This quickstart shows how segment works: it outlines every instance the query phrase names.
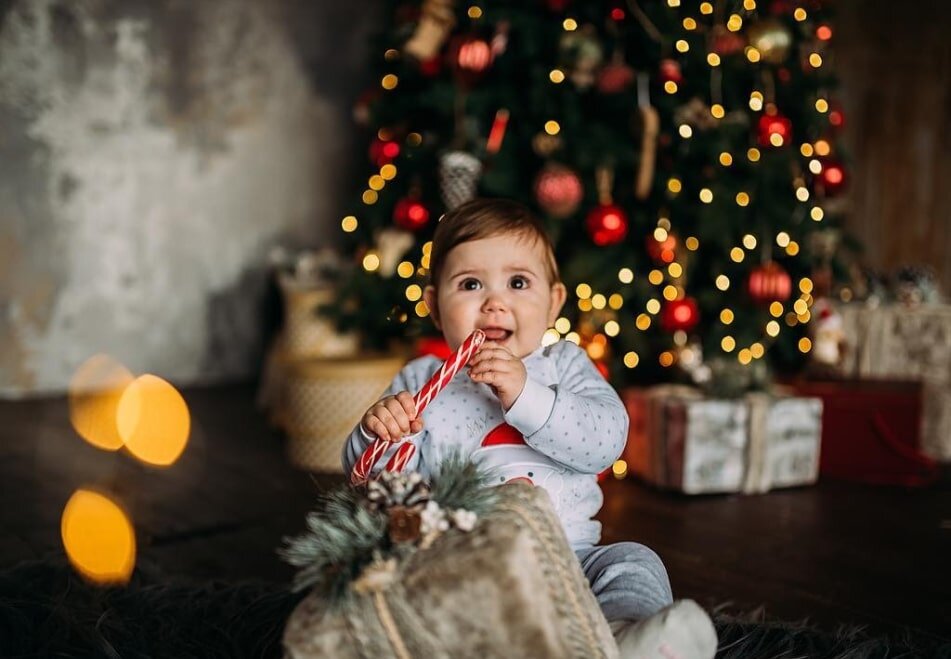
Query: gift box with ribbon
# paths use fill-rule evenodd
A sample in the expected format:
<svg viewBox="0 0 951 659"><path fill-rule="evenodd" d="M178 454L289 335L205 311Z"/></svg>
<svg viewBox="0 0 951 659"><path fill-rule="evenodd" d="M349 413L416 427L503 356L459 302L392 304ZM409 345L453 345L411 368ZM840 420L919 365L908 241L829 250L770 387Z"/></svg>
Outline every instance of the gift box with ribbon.
<svg viewBox="0 0 951 659"><path fill-rule="evenodd" d="M630 471L654 485L691 494L726 492L760 493L776 488L811 484L817 480L820 450L822 404L819 398L793 397L776 397L761 393L753 393L737 399L713 399L692 388L677 386L659 386L646 389L629 389L621 392L631 420L628 441L624 456Z"/></svg>

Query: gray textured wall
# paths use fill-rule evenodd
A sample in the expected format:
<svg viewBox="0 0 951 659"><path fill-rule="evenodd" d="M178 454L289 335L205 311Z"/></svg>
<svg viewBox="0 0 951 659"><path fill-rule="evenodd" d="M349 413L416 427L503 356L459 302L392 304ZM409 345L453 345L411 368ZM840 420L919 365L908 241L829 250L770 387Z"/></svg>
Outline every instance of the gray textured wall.
<svg viewBox="0 0 951 659"><path fill-rule="evenodd" d="M365 71L369 0L336 4L295 1L54 0L0 0L0 396L64 390L77 365L96 352L110 353L136 373L151 372L181 384L245 377L257 372L263 333L262 302L266 282L264 258L272 244L315 245L332 234L348 184L348 163L352 162L350 106Z"/></svg>

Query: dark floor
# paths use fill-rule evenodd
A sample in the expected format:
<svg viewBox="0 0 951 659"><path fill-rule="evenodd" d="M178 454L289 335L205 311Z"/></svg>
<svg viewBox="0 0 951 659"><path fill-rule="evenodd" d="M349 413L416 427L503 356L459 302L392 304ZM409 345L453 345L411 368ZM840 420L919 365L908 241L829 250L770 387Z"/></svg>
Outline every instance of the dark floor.
<svg viewBox="0 0 951 659"><path fill-rule="evenodd" d="M637 540L654 548L666 562L677 597L693 597L708 606L726 605L728 611L745 612L762 606L769 618L808 620L830 630L840 623L861 623L886 632L903 626L951 639L951 488L946 477L941 485L923 490L863 486L832 482L757 496L712 496L693 498L660 493L630 480L605 482L604 541ZM113 494L133 517L139 547L138 562L172 577L286 581L292 574L273 552L283 536L299 532L317 491L340 483L341 476L314 477L291 468L284 458L281 441L255 409L250 385L184 391L193 416L192 442L178 463L169 469L146 468L123 454L107 453L87 445L70 429L65 399L0 403L0 569L26 559L62 555L59 520L65 503L77 488L91 486Z"/></svg>

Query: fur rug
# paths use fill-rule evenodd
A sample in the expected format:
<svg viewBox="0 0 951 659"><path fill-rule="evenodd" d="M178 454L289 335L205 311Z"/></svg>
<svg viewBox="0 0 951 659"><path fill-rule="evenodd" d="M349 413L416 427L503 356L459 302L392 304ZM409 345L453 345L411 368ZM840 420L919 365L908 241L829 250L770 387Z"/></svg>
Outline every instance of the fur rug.
<svg viewBox="0 0 951 659"><path fill-rule="evenodd" d="M24 563L0 573L0 657L105 657L109 658L184 657L279 657L282 626L302 596L292 594L287 586L265 583L226 584L222 583L167 583L146 569L138 568L131 583L124 588L94 589L75 577L67 566L36 562ZM863 628L842 628L831 634L808 625L765 620L761 614L738 617L716 612L714 617L720 639L718 658L725 659L867 659L951 658L951 643L920 634L877 635Z"/></svg>

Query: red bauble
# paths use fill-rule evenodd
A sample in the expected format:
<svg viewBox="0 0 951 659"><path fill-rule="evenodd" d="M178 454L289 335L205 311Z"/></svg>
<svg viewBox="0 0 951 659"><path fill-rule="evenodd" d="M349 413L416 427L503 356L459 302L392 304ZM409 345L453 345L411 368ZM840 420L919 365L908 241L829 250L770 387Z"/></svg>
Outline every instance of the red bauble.
<svg viewBox="0 0 951 659"><path fill-rule="evenodd" d="M601 71L598 77L597 86L600 92L606 94L614 94L622 92L632 84L635 78L635 73L633 69L622 62L614 62L605 66Z"/></svg>
<svg viewBox="0 0 951 659"><path fill-rule="evenodd" d="M393 211L393 217L394 223L402 228L413 231L417 231L426 225L429 219L430 214L427 208L418 200L409 197L399 200L396 204Z"/></svg>
<svg viewBox="0 0 951 659"><path fill-rule="evenodd" d="M372 141L369 151L370 160L379 167L392 162L400 154L400 146L398 142L391 140L382 140L377 137Z"/></svg>
<svg viewBox="0 0 951 659"><path fill-rule="evenodd" d="M689 331L698 324L700 318L699 309L696 300L690 297L666 302L661 312L661 324L664 330L671 333L678 331Z"/></svg>
<svg viewBox="0 0 951 659"><path fill-rule="evenodd" d="M569 168L563 165L551 163L545 166L540 172L534 184L534 192L539 205L546 213L558 219L563 219L573 214L577 209L583 197L583 189L579 177Z"/></svg>
<svg viewBox="0 0 951 659"><path fill-rule="evenodd" d="M668 233L666 239L662 241L658 241L653 235L648 235L646 246L649 255L654 261L668 264L674 262L677 243L677 238L672 234Z"/></svg>
<svg viewBox="0 0 951 659"><path fill-rule="evenodd" d="M752 300L758 304L768 304L774 301L785 301L790 297L792 289L791 278L781 265L773 261L769 261L764 264L755 268L751 271L747 285L747 289Z"/></svg>
<svg viewBox="0 0 951 659"><path fill-rule="evenodd" d="M626 236L628 228L628 221L625 213L618 207L612 204L602 204L592 209L588 214L586 220L587 230L593 242L599 246L604 246L618 243Z"/></svg>
<svg viewBox="0 0 951 659"><path fill-rule="evenodd" d="M841 129L844 125L845 121L844 114L841 109L835 108L830 111L828 116L829 124L837 129Z"/></svg>
<svg viewBox="0 0 951 659"><path fill-rule="evenodd" d="M443 337L423 337L418 340L416 347L416 356L420 357L432 355L441 360L445 360L450 357L453 351Z"/></svg>
<svg viewBox="0 0 951 659"><path fill-rule="evenodd" d="M473 36L463 36L455 40L453 46L449 51L450 63L460 80L465 83L470 84L476 82L485 72L492 62L494 55L490 44L484 39Z"/></svg>
<svg viewBox="0 0 951 659"><path fill-rule="evenodd" d="M774 146L782 146L790 144L792 137L792 124L790 120L781 114L776 113L772 114L763 114L760 118L758 124L758 139L760 144L765 147ZM774 135L778 135L782 141L774 144L772 140Z"/></svg>
<svg viewBox="0 0 951 659"><path fill-rule="evenodd" d="M845 169L840 163L830 160L822 162L822 169L820 176L823 188L826 195L832 196L838 194L843 191L847 183L847 177Z"/></svg>
<svg viewBox="0 0 951 659"><path fill-rule="evenodd" d="M679 85L682 81L683 77L680 65L678 61L673 59L668 58L660 61L659 70L660 80L663 82L671 81Z"/></svg>

